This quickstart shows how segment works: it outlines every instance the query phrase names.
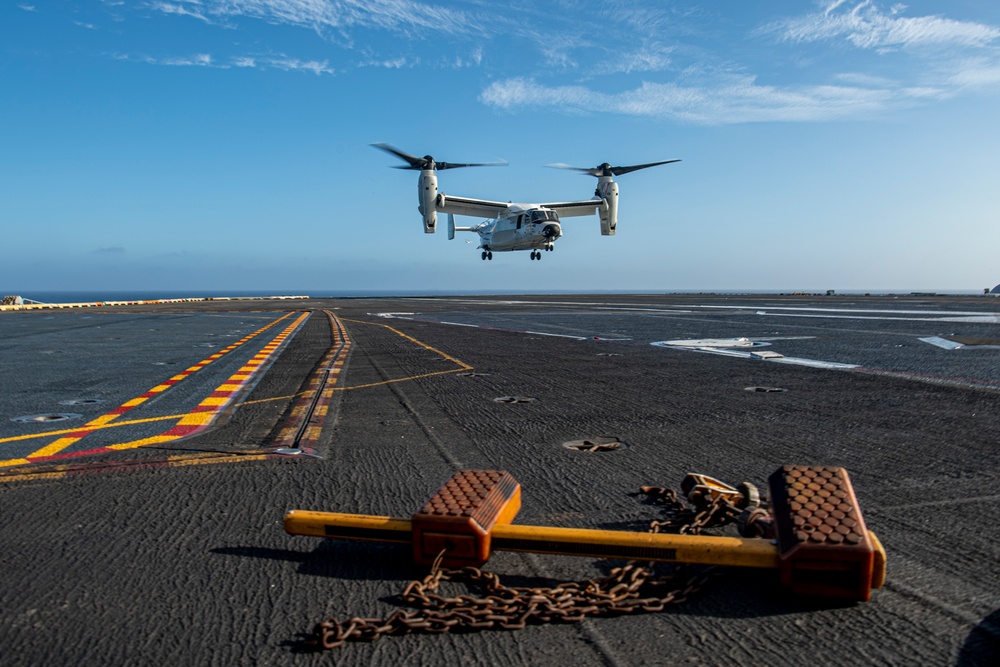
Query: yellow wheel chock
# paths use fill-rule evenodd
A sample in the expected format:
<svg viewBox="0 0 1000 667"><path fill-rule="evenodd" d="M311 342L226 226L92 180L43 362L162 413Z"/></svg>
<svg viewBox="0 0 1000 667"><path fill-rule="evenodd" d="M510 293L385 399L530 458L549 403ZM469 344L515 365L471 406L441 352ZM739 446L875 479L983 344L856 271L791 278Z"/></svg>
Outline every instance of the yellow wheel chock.
<svg viewBox="0 0 1000 667"><path fill-rule="evenodd" d="M867 529L845 468L833 467L784 466L770 476L770 507L776 539L646 533L517 525L511 524L520 508L520 484L504 471L460 470L408 520L379 516L295 510L286 513L283 524L288 534L412 544L415 562L430 565L443 553L441 564L447 567L481 566L494 551L506 551L778 569L781 582L797 594L868 600L872 590L883 586L887 556L877 537ZM690 475L684 491L711 495L726 494L731 487L706 476Z"/></svg>

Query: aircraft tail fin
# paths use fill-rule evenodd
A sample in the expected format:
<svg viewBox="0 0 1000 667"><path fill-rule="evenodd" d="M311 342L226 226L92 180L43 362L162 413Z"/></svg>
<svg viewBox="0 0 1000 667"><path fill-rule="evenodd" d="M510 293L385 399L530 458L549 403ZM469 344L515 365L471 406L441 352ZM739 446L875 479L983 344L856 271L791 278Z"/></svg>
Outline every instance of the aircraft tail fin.
<svg viewBox="0 0 1000 667"><path fill-rule="evenodd" d="M477 227L470 227L456 226L454 214L448 213L448 236L449 240L454 240L456 231L464 231L473 232L477 231Z"/></svg>

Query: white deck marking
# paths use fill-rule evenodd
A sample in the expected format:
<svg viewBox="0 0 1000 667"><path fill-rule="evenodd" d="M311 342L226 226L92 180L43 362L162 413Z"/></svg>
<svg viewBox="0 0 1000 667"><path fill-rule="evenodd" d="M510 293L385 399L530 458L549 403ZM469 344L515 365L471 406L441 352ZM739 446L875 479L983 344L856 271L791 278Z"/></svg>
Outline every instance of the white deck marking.
<svg viewBox="0 0 1000 667"><path fill-rule="evenodd" d="M669 346L689 348L726 348L726 349L751 347L769 345L769 343L760 343L748 338L732 338L728 339L695 339L691 340L687 339L663 341L651 343L655 346Z"/></svg>
<svg viewBox="0 0 1000 667"><path fill-rule="evenodd" d="M542 332L532 331L523 331L522 333L526 334L547 336L554 337L559 337L572 339L579 340L588 340L588 337L584 337L572 335L559 334Z"/></svg>
<svg viewBox="0 0 1000 667"><path fill-rule="evenodd" d="M828 369L849 369L858 368L859 364L852 364L794 357L788 357L775 352L759 351L748 352L732 348L744 348L771 344L745 338L737 339L716 339L660 341L651 343L653 346L726 356L759 361L805 366ZM771 338L775 340L781 338Z"/></svg>
<svg viewBox="0 0 1000 667"><path fill-rule="evenodd" d="M943 338L934 336L932 337L919 338L919 340L944 349L951 350L960 349L966 346L960 343Z"/></svg>

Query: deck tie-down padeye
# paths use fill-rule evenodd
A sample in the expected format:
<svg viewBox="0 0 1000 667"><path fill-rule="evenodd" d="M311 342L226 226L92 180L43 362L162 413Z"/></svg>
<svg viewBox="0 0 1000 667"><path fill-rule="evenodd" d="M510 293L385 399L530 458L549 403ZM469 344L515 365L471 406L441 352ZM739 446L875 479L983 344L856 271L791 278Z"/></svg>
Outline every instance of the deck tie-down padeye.
<svg viewBox="0 0 1000 667"><path fill-rule="evenodd" d="M632 532L517 525L512 523L521 505L520 484L504 471L460 470L408 520L390 517L298 510L287 511L283 527L289 534L411 544L415 562L431 566L439 556L444 567L481 566L496 551L507 551L777 569L781 583L797 594L868 600L872 589L880 588L885 578L886 554L878 539L867 529L846 470L838 467L784 466L770 476L770 517L774 539ZM691 475L684 490L692 498L741 492L708 477Z"/></svg>

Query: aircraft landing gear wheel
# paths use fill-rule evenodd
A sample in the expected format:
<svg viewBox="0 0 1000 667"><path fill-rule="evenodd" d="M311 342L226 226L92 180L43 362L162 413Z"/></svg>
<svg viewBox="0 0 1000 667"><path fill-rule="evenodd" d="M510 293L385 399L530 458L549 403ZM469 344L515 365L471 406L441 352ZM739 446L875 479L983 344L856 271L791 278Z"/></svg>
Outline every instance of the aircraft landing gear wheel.
<svg viewBox="0 0 1000 667"><path fill-rule="evenodd" d="M487 258L487 252L483 251L481 257L481 258L484 262Z"/></svg>
<svg viewBox="0 0 1000 667"><path fill-rule="evenodd" d="M486 259L491 260L493 259L493 254L491 251L486 253Z"/></svg>

